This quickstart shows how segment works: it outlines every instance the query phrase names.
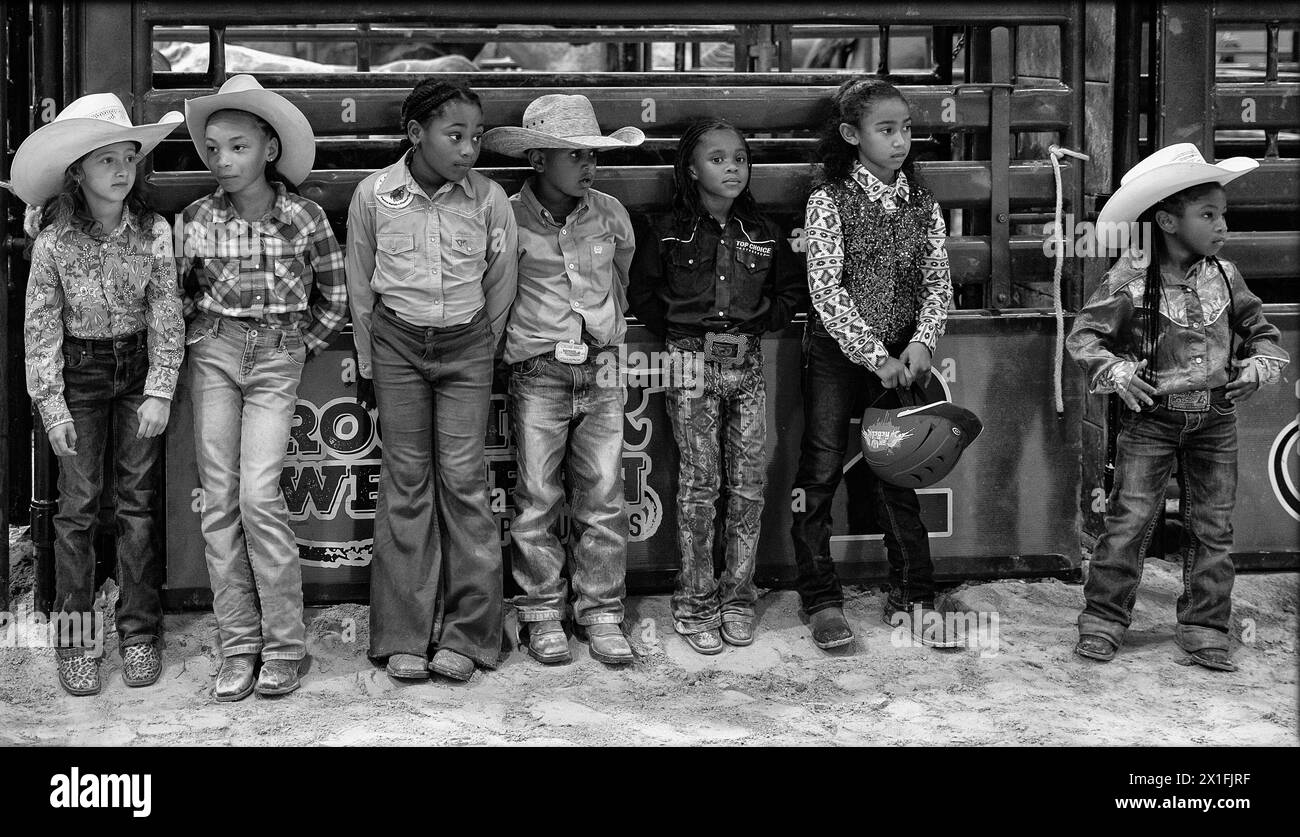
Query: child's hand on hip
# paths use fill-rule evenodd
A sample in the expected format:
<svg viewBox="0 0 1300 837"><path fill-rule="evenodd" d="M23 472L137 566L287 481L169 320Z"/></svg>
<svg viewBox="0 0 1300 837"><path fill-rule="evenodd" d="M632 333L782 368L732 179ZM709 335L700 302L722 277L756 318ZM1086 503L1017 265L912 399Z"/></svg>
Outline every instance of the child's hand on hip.
<svg viewBox="0 0 1300 837"><path fill-rule="evenodd" d="M901 386L910 386L912 379L912 372L899 360L891 357L885 360L883 364L875 370L875 374L880 378L884 386L891 389Z"/></svg>
<svg viewBox="0 0 1300 837"><path fill-rule="evenodd" d="M1257 364L1252 360L1234 360L1233 364L1241 370L1236 378L1227 384L1226 393L1229 400L1234 403L1248 400L1258 389L1260 385Z"/></svg>
<svg viewBox="0 0 1300 837"><path fill-rule="evenodd" d="M51 428L48 432L49 441L56 455L61 457L72 456L76 455L76 433L73 423L66 422Z"/></svg>
<svg viewBox="0 0 1300 837"><path fill-rule="evenodd" d="M900 357L900 361L910 371L911 379L924 384L928 382L932 365L930 350L924 345L917 342L912 342L905 348Z"/></svg>
<svg viewBox="0 0 1300 837"><path fill-rule="evenodd" d="M151 396L146 398L137 411L139 422L139 428L136 435L138 439L151 438L160 435L165 429L169 420L171 401L159 397Z"/></svg>
<svg viewBox="0 0 1300 837"><path fill-rule="evenodd" d="M1139 373L1147 366L1148 361L1144 359L1135 366L1126 388L1117 390L1117 394L1129 408L1135 411L1140 411L1145 407L1153 406L1154 402L1152 397L1155 393L1155 388L1141 377Z"/></svg>

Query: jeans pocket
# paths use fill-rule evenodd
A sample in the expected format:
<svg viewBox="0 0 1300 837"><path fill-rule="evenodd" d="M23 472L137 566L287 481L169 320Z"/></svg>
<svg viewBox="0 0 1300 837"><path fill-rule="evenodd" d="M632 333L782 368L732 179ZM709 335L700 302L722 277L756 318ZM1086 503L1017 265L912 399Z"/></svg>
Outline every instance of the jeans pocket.
<svg viewBox="0 0 1300 837"><path fill-rule="evenodd" d="M84 362L85 354L81 346L71 345L65 342L63 345L62 350L64 369L78 369Z"/></svg>
<svg viewBox="0 0 1300 837"><path fill-rule="evenodd" d="M291 364L299 368L304 367L307 356L306 346L300 343L295 345L285 345L281 347Z"/></svg>
<svg viewBox="0 0 1300 837"><path fill-rule="evenodd" d="M1237 411L1235 403L1230 402L1224 405L1212 403L1209 405L1211 410L1220 416L1226 417L1231 416L1235 416Z"/></svg>
<svg viewBox="0 0 1300 837"><path fill-rule="evenodd" d="M539 355L517 362L511 366L512 375L522 380L529 380L537 377L541 372L544 356Z"/></svg>

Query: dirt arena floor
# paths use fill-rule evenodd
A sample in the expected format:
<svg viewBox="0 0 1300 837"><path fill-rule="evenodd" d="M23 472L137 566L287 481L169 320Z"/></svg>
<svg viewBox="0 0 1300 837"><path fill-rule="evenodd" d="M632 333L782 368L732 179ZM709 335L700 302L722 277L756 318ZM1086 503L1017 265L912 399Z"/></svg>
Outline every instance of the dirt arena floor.
<svg viewBox="0 0 1300 837"><path fill-rule="evenodd" d="M497 671L477 673L467 685L439 679L411 685L394 682L366 659L368 608L355 604L308 610L311 665L301 690L289 696L218 704L209 697L218 665L214 618L209 612L167 615L164 675L156 686L133 690L122 684L116 638L109 639L101 695L79 698L66 695L57 684L52 649L0 648L0 744L77 745L751 745L1297 745L1297 599L1300 575L1241 575L1234 592L1237 673L1217 673L1189 664L1173 642L1174 605L1182 584L1175 563L1148 561L1128 643L1114 662L1099 665L1071 653L1083 588L1057 581L1004 581L959 587L950 594L968 609L997 614L997 631L983 633L984 647L944 652L894 643L894 630L881 620L882 592L851 589L846 612L858 636L855 646L826 653L813 647L794 592L770 591L761 596L755 645L708 658L695 654L672 632L667 595L630 598L626 626L640 658L631 668L611 669L593 660L575 639L573 664L545 669L513 647ZM31 610L31 544L20 533L11 537L14 611Z"/></svg>

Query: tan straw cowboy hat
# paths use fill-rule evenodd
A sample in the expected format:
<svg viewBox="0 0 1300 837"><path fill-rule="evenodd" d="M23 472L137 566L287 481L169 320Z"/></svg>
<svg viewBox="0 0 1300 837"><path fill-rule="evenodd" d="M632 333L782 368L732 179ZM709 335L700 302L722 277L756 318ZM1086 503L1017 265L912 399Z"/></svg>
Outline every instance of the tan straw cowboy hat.
<svg viewBox="0 0 1300 837"><path fill-rule="evenodd" d="M548 94L537 98L528 105L522 119L523 127L499 127L485 132L482 145L490 151L521 158L528 149L609 149L635 147L644 142L645 136L640 129L633 127L620 128L608 136L602 136L591 102L584 95Z"/></svg>
<svg viewBox="0 0 1300 837"><path fill-rule="evenodd" d="M279 138L280 148L279 156L274 162L278 171L296 187L311 173L315 154L315 139L313 130L307 118L299 109L278 93L264 89L253 75L241 74L233 76L224 83L216 94L190 99L185 102L185 118L191 139L202 159L206 159L204 136L208 118L217 111L227 109L246 111L262 118L271 126Z"/></svg>
<svg viewBox="0 0 1300 837"><path fill-rule="evenodd" d="M1245 157L1228 158L1217 164L1207 163L1198 148L1193 143L1179 143L1162 148L1135 165L1121 178L1121 186L1105 204L1098 216L1097 225L1133 222L1147 209L1165 198L1191 186L1212 182L1224 185L1259 166L1257 160Z"/></svg>
<svg viewBox="0 0 1300 837"><path fill-rule="evenodd" d="M138 143L140 156L150 153L184 118L178 110L169 112L157 123L135 126L120 98L111 92L83 96L70 103L49 123L36 130L21 143L12 165L14 193L31 206L41 205L61 190L67 168L90 152L102 147L124 141Z"/></svg>

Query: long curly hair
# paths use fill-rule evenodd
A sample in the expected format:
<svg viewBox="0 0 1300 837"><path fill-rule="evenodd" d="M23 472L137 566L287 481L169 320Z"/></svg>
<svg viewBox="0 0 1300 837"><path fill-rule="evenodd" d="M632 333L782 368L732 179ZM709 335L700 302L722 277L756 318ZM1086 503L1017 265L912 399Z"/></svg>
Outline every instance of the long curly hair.
<svg viewBox="0 0 1300 837"><path fill-rule="evenodd" d="M830 114L822 129L816 154L823 164L825 182L839 180L848 176L858 158L859 147L847 142L840 133L840 124L858 125L877 103L888 100L896 100L910 106L906 98L899 89L886 80L874 76L845 81L832 97ZM901 168L910 182L915 180L914 153L910 151Z"/></svg>
<svg viewBox="0 0 1300 837"><path fill-rule="evenodd" d="M42 204L38 229L43 230L52 225L66 226L67 229L88 234L96 232L99 225L90 210L81 187L84 176L82 164L95 151L90 151L65 169L61 190ZM132 187L124 201L125 208L138 218L145 219L154 212L149 199L148 188L138 170ZM33 240L29 240L24 253L29 259Z"/></svg>
<svg viewBox="0 0 1300 837"><path fill-rule="evenodd" d="M747 139L741 131L729 122L721 119L703 119L691 123L684 132L680 140L674 164L674 192L672 202L674 219L680 223L694 223L695 219L708 214L700 199L697 183L690 178L689 170L694 152L706 134L715 130L724 130L734 132L744 146L752 173L752 157ZM735 201L735 207L751 215L757 214L757 205L747 182L745 188Z"/></svg>

